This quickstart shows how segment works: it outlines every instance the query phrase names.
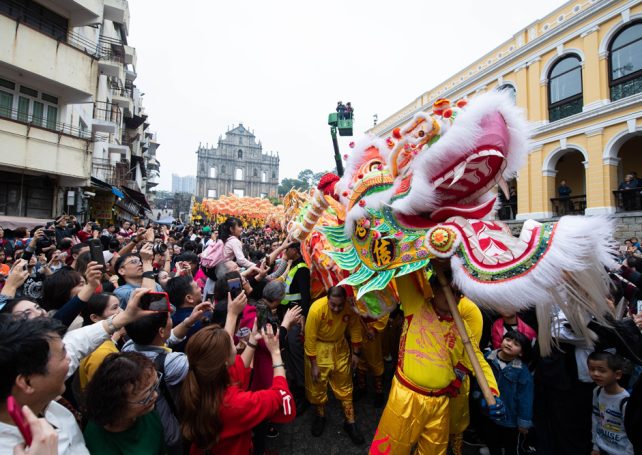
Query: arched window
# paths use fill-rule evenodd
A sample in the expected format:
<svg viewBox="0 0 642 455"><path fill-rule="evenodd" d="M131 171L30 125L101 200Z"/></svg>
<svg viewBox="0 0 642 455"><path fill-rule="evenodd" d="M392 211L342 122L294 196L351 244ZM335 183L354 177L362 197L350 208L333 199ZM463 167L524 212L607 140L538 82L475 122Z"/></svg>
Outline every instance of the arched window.
<svg viewBox="0 0 642 455"><path fill-rule="evenodd" d="M561 59L554 64L550 71L548 79L549 111L549 121L551 122L582 112L583 104L582 81L582 72L580 59L577 55L571 54Z"/></svg>
<svg viewBox="0 0 642 455"><path fill-rule="evenodd" d="M256 177L258 176L258 171L255 167L253 171L253 176Z"/></svg>
<svg viewBox="0 0 642 455"><path fill-rule="evenodd" d="M216 167L211 167L210 170L210 178L216 178L217 176L217 171Z"/></svg>
<svg viewBox="0 0 642 455"><path fill-rule="evenodd" d="M225 175L226 171L225 165L222 165L221 168L221 174L224 175Z"/></svg>
<svg viewBox="0 0 642 455"><path fill-rule="evenodd" d="M508 93L511 97L514 104L516 101L516 91L515 87L511 84L507 83L505 83L495 89L499 92L504 92Z"/></svg>
<svg viewBox="0 0 642 455"><path fill-rule="evenodd" d="M238 159L242 159L243 157L243 152L240 148L238 151Z"/></svg>
<svg viewBox="0 0 642 455"><path fill-rule="evenodd" d="M262 171L261 176L261 182L266 182L267 180L267 173L264 171Z"/></svg>
<svg viewBox="0 0 642 455"><path fill-rule="evenodd" d="M240 168L236 168L235 173L235 180L243 180L243 169Z"/></svg>
<svg viewBox="0 0 642 455"><path fill-rule="evenodd" d="M642 92L642 22L637 22L621 30L616 34L609 47L609 73L610 93L612 101L617 100L638 93Z"/></svg>
<svg viewBox="0 0 642 455"><path fill-rule="evenodd" d="M272 171L272 177L270 178L275 179L276 177L275 171Z"/></svg>

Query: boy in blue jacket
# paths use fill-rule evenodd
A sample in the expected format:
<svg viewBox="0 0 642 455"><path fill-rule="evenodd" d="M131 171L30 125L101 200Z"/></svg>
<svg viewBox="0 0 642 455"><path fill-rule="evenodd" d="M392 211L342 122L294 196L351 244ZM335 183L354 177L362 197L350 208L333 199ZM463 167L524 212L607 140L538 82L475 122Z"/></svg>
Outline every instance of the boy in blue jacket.
<svg viewBox="0 0 642 455"><path fill-rule="evenodd" d="M534 388L532 376L524 359L530 352L531 345L529 340L526 336L519 332L511 330L504 334L500 348L492 351L485 356L487 360L493 370L506 411L503 419L493 421L489 419L485 419L483 431L485 440L491 455L502 455L502 447L505 455L517 455L518 437L520 433L525 435L532 426L533 392Z"/></svg>

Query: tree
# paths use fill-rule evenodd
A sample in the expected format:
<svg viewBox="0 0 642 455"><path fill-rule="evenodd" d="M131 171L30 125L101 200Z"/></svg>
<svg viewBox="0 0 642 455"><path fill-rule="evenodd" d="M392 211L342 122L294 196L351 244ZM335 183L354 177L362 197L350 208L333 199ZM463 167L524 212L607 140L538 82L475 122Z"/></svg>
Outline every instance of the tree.
<svg viewBox="0 0 642 455"><path fill-rule="evenodd" d="M307 183L307 187L309 188L315 183L313 183L315 175L313 171L309 169L305 169L301 171L300 171L297 177L297 179L301 181L305 181Z"/></svg>
<svg viewBox="0 0 642 455"><path fill-rule="evenodd" d="M279 186L278 191L279 195L283 196L289 192L292 188L296 188L303 191L309 189L309 183L304 180L288 178L284 178Z"/></svg>

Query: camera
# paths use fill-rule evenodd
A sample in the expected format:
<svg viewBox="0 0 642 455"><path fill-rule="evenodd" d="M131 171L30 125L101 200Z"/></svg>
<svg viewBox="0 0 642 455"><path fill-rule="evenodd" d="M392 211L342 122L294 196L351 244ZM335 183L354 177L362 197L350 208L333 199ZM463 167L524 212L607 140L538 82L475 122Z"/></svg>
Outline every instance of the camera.
<svg viewBox="0 0 642 455"><path fill-rule="evenodd" d="M157 243L159 244L155 244L152 249L154 254L165 254L165 253L167 250L167 245L163 243Z"/></svg>

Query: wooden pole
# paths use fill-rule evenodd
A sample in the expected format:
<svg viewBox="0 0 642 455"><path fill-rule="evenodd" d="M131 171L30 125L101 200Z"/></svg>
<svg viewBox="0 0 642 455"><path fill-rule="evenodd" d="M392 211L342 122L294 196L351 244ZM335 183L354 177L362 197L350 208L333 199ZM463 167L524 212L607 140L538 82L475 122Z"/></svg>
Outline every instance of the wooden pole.
<svg viewBox="0 0 642 455"><path fill-rule="evenodd" d="M458 309L457 303L453 294L450 286L443 272L442 266L439 265L437 261L433 261L435 271L439 282L447 300L448 306L458 331L459 332L467 355L473 368L474 373L483 395L489 406L496 405L495 398L492 393L477 357L475 351L465 327Z"/></svg>

